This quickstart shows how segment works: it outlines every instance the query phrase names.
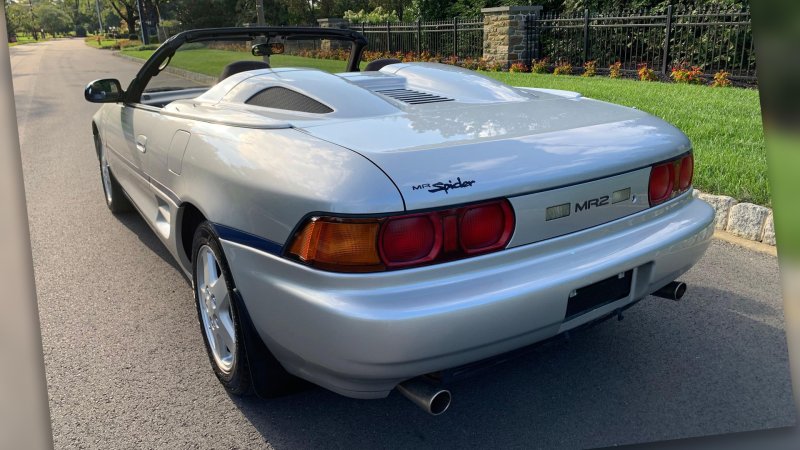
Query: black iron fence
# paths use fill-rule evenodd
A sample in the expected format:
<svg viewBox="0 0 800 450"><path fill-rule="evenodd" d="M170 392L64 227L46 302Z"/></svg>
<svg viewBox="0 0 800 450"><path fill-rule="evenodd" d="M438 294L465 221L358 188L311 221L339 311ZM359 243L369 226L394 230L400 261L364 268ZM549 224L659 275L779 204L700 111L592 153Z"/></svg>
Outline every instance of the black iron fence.
<svg viewBox="0 0 800 450"><path fill-rule="evenodd" d="M369 42L367 50L372 51L392 53L405 53L412 52L419 54L426 52L431 55L479 58L482 56L483 42L483 19L479 17L458 17L449 20L435 21L422 21L375 24L351 24L349 28L362 32Z"/></svg>
<svg viewBox="0 0 800 450"><path fill-rule="evenodd" d="M551 62L564 61L574 65L582 65L585 61L596 60L598 67L607 67L619 60L624 70L635 70L639 64L644 64L667 75L673 66L681 64L700 66L706 74L723 70L729 72L732 78L756 79L756 65L752 34L750 10L728 10L713 8L699 10L681 6L670 6L659 12L629 12L617 14L590 14L588 10L576 15L558 15L545 13L538 17L533 17L527 22L533 48L531 53L534 58L548 58Z"/></svg>
<svg viewBox="0 0 800 450"><path fill-rule="evenodd" d="M699 9L679 5L653 11L625 11L618 13L592 13L587 10L574 15L546 13L527 16L524 21L528 58L548 58L551 63L563 61L578 66L593 59L601 69L620 61L623 70L636 70L638 65L643 63L667 75L673 66L681 64L700 66L705 73L712 74L721 70L728 71L733 79L756 80L756 64L749 9L733 10L715 7ZM484 23L482 17L459 17L438 21L422 21L373 24L350 24L349 28L362 32L369 42L367 50L376 52L428 54L432 57L482 58L484 46ZM180 30L159 27L160 40Z"/></svg>

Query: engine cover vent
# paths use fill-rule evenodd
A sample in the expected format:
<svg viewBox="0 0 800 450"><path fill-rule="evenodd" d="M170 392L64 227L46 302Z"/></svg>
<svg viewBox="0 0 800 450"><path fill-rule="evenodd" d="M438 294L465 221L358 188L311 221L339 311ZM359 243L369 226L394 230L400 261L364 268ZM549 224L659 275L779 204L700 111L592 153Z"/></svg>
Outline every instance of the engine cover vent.
<svg viewBox="0 0 800 450"><path fill-rule="evenodd" d="M375 92L409 104L421 104L442 102L453 101L453 99L410 89L388 89L386 90L376 90Z"/></svg>

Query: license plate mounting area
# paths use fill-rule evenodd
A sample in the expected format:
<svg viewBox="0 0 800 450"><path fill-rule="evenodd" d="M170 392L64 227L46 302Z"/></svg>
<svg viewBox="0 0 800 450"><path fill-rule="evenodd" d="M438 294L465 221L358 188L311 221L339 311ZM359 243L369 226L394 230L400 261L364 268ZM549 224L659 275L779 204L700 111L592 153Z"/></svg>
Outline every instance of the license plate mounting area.
<svg viewBox="0 0 800 450"><path fill-rule="evenodd" d="M630 296L633 274L633 270L628 270L590 285L576 289L570 293L564 320L567 321L607 304Z"/></svg>

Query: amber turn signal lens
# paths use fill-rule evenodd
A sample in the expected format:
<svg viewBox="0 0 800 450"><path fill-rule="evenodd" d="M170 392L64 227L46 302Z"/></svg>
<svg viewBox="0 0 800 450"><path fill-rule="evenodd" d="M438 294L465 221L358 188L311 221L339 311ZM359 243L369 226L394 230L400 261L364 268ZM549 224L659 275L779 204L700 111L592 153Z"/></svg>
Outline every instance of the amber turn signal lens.
<svg viewBox="0 0 800 450"><path fill-rule="evenodd" d="M322 219L318 219L308 222L291 245L290 252L304 261L311 262L316 266L323 268L365 266L371 268L371 266L381 266L381 261L377 251L376 242L380 225L378 221L365 221L339 222Z"/></svg>

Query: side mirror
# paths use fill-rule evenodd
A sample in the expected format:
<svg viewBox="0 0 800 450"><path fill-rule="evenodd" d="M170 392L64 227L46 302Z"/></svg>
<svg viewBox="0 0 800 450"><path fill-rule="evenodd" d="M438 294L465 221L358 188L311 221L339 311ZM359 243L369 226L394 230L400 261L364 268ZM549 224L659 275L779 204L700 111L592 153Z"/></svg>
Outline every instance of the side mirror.
<svg viewBox="0 0 800 450"><path fill-rule="evenodd" d="M84 94L87 101L95 103L114 103L123 101L125 94L120 83L117 79L102 79L91 82L86 86Z"/></svg>

